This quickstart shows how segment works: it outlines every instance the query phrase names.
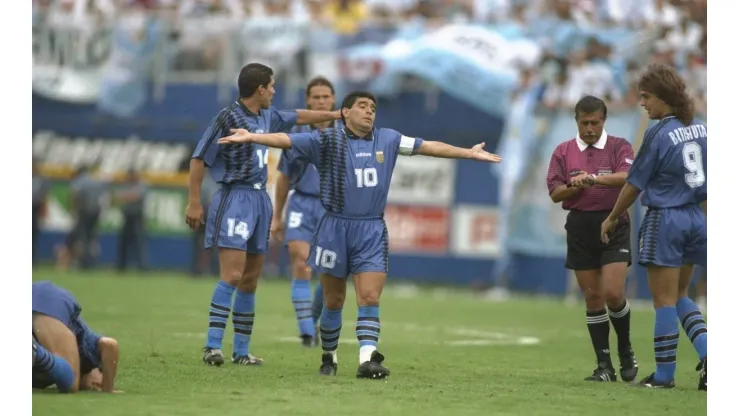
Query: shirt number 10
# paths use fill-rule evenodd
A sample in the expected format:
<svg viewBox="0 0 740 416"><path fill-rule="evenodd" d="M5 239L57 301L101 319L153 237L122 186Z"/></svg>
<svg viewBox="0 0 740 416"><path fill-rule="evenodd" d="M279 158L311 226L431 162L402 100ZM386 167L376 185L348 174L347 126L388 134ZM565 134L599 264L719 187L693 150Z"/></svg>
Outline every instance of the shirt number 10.
<svg viewBox="0 0 740 416"><path fill-rule="evenodd" d="M377 186L378 181L376 168L372 167L373 168L358 168L354 169L355 174L358 188L367 187L373 187Z"/></svg>

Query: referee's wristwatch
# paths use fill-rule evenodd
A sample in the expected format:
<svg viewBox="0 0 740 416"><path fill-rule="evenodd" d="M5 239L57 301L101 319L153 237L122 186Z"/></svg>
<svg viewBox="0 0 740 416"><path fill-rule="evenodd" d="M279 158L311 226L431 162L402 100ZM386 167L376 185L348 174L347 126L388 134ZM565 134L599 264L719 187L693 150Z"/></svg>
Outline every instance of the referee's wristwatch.
<svg viewBox="0 0 740 416"><path fill-rule="evenodd" d="M592 185L596 184L596 180L597 176L596 174L591 174L590 176L592 184Z"/></svg>

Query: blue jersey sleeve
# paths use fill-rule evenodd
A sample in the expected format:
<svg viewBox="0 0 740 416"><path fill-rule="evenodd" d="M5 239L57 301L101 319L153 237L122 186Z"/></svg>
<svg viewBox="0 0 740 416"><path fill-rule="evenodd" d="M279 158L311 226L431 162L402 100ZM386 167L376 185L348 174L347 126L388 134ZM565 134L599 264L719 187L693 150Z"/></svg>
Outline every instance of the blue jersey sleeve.
<svg viewBox="0 0 740 416"><path fill-rule="evenodd" d="M321 144L321 137L319 131L314 131L306 133L296 133L288 134L291 140L291 147L290 151L293 152L293 157L302 159L317 166L320 164Z"/></svg>
<svg viewBox="0 0 740 416"><path fill-rule="evenodd" d="M101 365L101 360L99 348L99 342L102 337L90 329L81 318L78 318L77 323L77 337L78 341L80 358L82 363L93 368L99 368Z"/></svg>
<svg viewBox="0 0 740 416"><path fill-rule="evenodd" d="M644 136L642 145L628 173L627 182L642 191L644 189L655 174L659 159L659 146L660 140L658 140L660 126L647 131Z"/></svg>
<svg viewBox="0 0 740 416"><path fill-rule="evenodd" d="M215 161L219 150L219 147L217 143L218 139L226 135L226 132L224 128L224 114L219 114L211 123L201 138L196 147L192 156L195 159L201 159L207 167L211 167Z"/></svg>
<svg viewBox="0 0 740 416"><path fill-rule="evenodd" d="M296 125L298 116L297 111L293 110L287 110L283 111L273 110L270 117L270 132L286 132L293 128Z"/></svg>

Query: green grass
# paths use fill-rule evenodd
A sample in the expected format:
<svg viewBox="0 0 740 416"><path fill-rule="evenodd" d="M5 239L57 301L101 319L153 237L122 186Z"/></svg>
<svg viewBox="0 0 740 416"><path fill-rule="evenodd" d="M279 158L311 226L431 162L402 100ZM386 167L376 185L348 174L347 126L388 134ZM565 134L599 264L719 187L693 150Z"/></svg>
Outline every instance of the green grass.
<svg viewBox="0 0 740 416"><path fill-rule="evenodd" d="M82 393L71 395L34 391L33 412L39 415L91 414L116 415L198 415L348 415L352 414L395 415L638 415L706 415L706 393L697 391L696 354L684 336L681 341L676 390L656 391L633 388L623 383L587 383L582 380L594 367L594 358L585 326L583 306L568 307L550 300L521 299L502 303L487 302L458 291L422 290L417 296L404 296L390 288L384 295L381 314L383 326L380 348L393 375L386 381L357 380L354 376L357 365L357 348L353 331L356 314L353 296L348 296L342 339L339 348L339 375L334 378L319 378L320 351L299 347L288 282L271 280L261 282L251 351L266 360L261 368L232 366L211 369L200 361L213 280L195 280L174 274L118 275L108 272L60 275L50 270L34 271L34 280L51 280L73 292L83 306L83 318L99 332L117 338L122 346L118 386L125 394ZM633 342L643 377L654 368L652 353L653 311L632 311ZM229 325L224 346L225 353L231 354L231 330ZM532 342L531 336L539 340L539 344L519 345L518 341ZM494 345L462 345L476 342Z"/></svg>

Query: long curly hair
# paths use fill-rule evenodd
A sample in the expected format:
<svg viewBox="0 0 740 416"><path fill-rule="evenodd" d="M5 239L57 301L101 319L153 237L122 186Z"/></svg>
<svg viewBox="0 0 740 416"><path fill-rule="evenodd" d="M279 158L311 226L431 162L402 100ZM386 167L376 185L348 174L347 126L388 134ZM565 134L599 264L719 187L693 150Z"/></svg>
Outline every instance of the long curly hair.
<svg viewBox="0 0 740 416"><path fill-rule="evenodd" d="M673 108L675 116L685 125L690 125L694 117L694 103L687 91L686 83L677 72L674 68L663 64L653 64L648 67L645 73L642 74L638 83L638 89L652 94Z"/></svg>

